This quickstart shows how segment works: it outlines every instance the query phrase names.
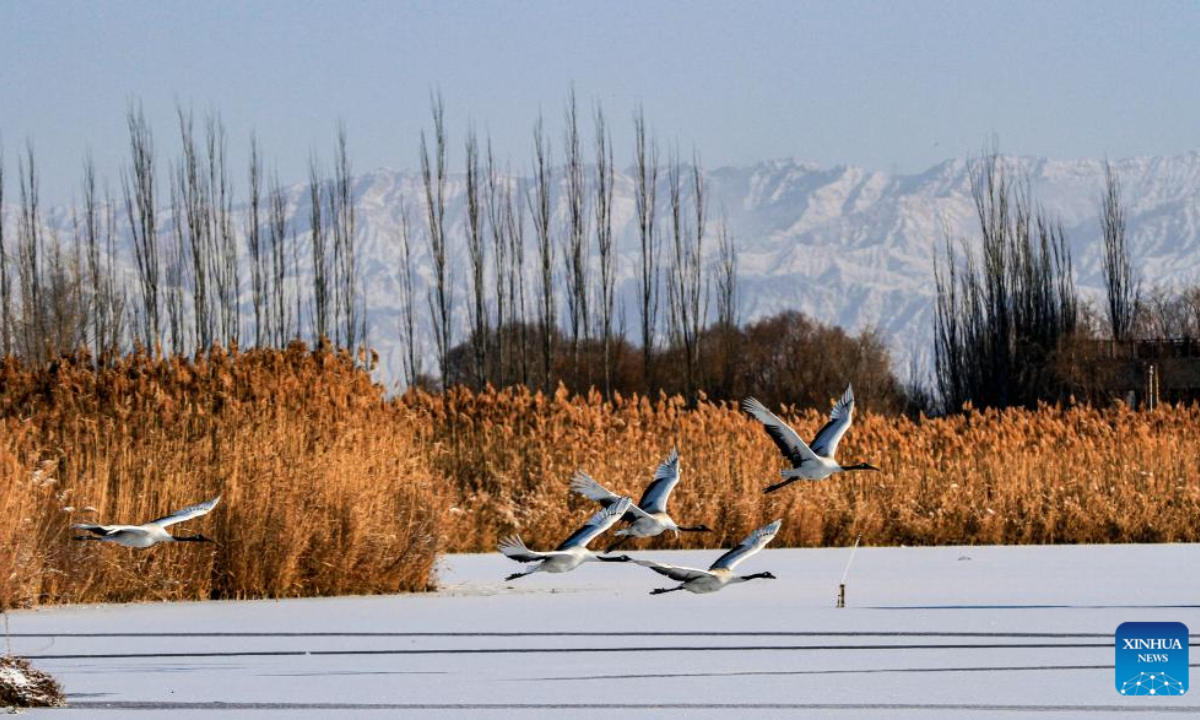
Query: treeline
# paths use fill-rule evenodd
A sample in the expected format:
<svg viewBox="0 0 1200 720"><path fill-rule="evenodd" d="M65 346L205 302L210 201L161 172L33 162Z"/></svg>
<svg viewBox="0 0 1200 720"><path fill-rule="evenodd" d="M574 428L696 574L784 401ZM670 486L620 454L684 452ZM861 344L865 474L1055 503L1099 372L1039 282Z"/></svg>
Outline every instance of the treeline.
<svg viewBox="0 0 1200 720"><path fill-rule="evenodd" d="M108 364L139 347L166 355L192 355L222 346L284 347L295 338L328 338L340 347L360 348L366 341L365 302L359 280L360 263L345 129L339 127L331 175L313 155L309 177L310 215L308 245L302 248L297 226L289 222L289 197L275 173L268 178L256 135L250 136L242 223L235 214L235 184L228 157L228 136L219 115L209 115L199 130L191 112L177 110L180 155L164 163L141 106L128 109L129 162L121 169L115 195L111 183L99 180L90 155L84 158L79 200L70 206L71 231L66 239L46 223L40 200L38 166L31 141L17 159L18 191L15 233L0 221L0 352L37 364L87 348L98 363ZM0 148L0 213L4 212L4 156ZM300 282L301 273L311 273L312 282Z"/></svg>
<svg viewBox="0 0 1200 720"><path fill-rule="evenodd" d="M421 135L422 196L419 201L433 271L428 298L418 298L412 273L412 226L407 208L402 217L402 337L407 350L404 366L407 383L438 387L522 384L550 391L561 382L581 391L595 386L607 396L618 390L650 392L664 387L655 376L664 354L673 353L677 390L694 401L702 387L703 340L711 325L735 327L737 319L736 244L723 219L713 222L709 215L707 183L697 151L686 164L677 147L667 151L665 161L640 109L635 113L632 157L638 252L635 269L638 353L625 334L625 308L617 306L616 279L620 271L613 224L616 155L607 118L598 103L586 118L573 92L565 102L559 165L555 165L556 147L542 117L534 123L528 181L516 181L507 167L502 172L489 141L482 144L472 128L464 139L466 289L468 328L464 338L456 338L452 319L459 293L452 276L453 243L445 221L449 146L442 99L432 98L432 131ZM434 335L436 368L422 367L417 330L426 306ZM707 264L706 252L715 241L719 262ZM628 367L637 357L641 368Z"/></svg>
<svg viewBox="0 0 1200 720"><path fill-rule="evenodd" d="M792 314L745 326L740 323L737 243L723 218L713 218L699 152L686 157L674 144L664 153L640 109L632 116L634 147L620 159L632 162L638 251L629 269L615 249L614 189L618 159L608 118L599 102L585 111L572 90L564 105L559 135L540 116L533 125L526 179L469 125L460 146L449 138L441 95L431 97L431 122L419 135L421 185L414 197L404 198L396 237L403 375L407 385L441 389L460 383L475 388L516 384L551 392L561 383L578 392L674 394L728 398L754 393L769 401L823 404L854 379L861 399L885 410L906 404L888 365L885 343L870 333L855 338ZM18 157L15 229L0 228L0 351L38 364L86 347L101 366L140 348L165 355L194 356L218 347L284 347L295 339L331 342L356 354L369 343L352 175L345 128L339 125L330 168L312 154L304 197L293 198L267 166L257 135L250 135L246 168L231 168L228 135L218 114L197 121L189 110L176 109L177 155L165 157L140 105L127 110L129 156L114 190L85 157L78 201L70 207L71 230L66 238L50 228L40 204L36 156L31 142ZM452 168L464 182L465 223L451 227L446 218ZM621 274L635 277L634 308L618 303L616 281ZM422 328L432 328L434 367L426 367ZM422 251L428 255L430 274L418 281L413 262ZM3 159L0 155L0 212L4 204ZM462 149L461 164L452 165L452 144ZM466 332L454 322L465 305Z"/></svg>
<svg viewBox="0 0 1200 720"><path fill-rule="evenodd" d="M552 367L556 381L573 393L583 394L606 383L612 394L626 397L640 394L687 397L689 383L697 389L698 396L712 400L738 400L751 396L801 407L828 407L829 398L853 383L859 404L876 412L913 414L930 408L920 388L903 385L892 372L886 340L872 329L853 335L838 327L822 324L796 311L785 311L741 326L714 323L700 329L696 342L698 359L691 378L685 375L687 347L666 345L648 354L620 334L607 348L610 368L605 378L605 345L597 339L582 341L576 350L568 335L558 331L553 339ZM474 338L454 347L447 358L450 385L540 388L546 383L544 369L538 354L543 339L536 324L513 324L492 332L484 340L493 349L503 346L507 351L488 354L486 365L478 366ZM432 377L417 382L426 389L438 385Z"/></svg>
<svg viewBox="0 0 1200 720"><path fill-rule="evenodd" d="M464 139L465 221L462 241L468 264L465 298L469 326L464 337L456 338L451 320L458 295L452 276L453 241L445 223L449 143L441 97L432 98L432 131L421 135L422 196L419 200L433 271L429 297L418 298L412 270L413 225L406 208L401 217L401 324L407 385L433 389L462 385L478 390L518 385L550 392L560 385L581 394L595 388L609 399L616 394L679 395L694 404L701 396L726 400L755 394L767 401L823 407L852 380L867 405L892 412L914 408L913 398L893 376L885 343L870 331L855 337L792 312L743 326L740 321L737 243L724 218L711 219L707 183L698 151L686 162L676 147L663 156L640 108L634 116L632 160L637 250L633 268L622 268L615 246L613 208L616 157L608 121L599 103L592 110L589 129L573 91L564 105L561 164L554 165L555 147L541 117L533 126L529 181L515 181L507 168L501 172L489 141L483 147L472 128ZM422 367L417 330L426 307L434 331L436 368ZM616 277L632 269L636 325L628 332L628 308L617 304Z"/></svg>
<svg viewBox="0 0 1200 720"><path fill-rule="evenodd" d="M551 392L561 383L575 392L681 394L688 402L756 395L769 402L822 406L852 380L862 401L882 411L940 408L1028 406L1071 398L1105 401L1119 394L1095 379L1092 341L1196 337L1200 332L1200 305L1193 291L1142 290L1132 265L1120 184L1110 168L1101 200L1102 255L1107 294L1103 308L1093 308L1076 292L1070 247L1060 222L1035 199L1030 182L1006 167L994 150L972 164L971 188L980 230L979 240L947 239L937 261L932 389L897 382L881 339L869 332L855 337L791 313L743 325L739 304L737 242L723 218L713 216L699 152L684 156L675 144L663 153L640 108L633 116L633 148L619 155L602 105L583 110L572 91L564 102L560 134L539 117L533 124L527 172L519 172L469 125L461 142L461 164L453 164L443 100L432 96L430 125L419 135L421 187L403 203L396 242L403 375L407 385L439 389L461 384L479 390L516 384ZM329 168L313 153L303 197L292 197L266 163L258 138L251 133L246 168L236 172L228 160L229 139L219 115L198 122L184 109L176 110L177 155L164 157L140 105L127 110L129 157L114 188L85 157L78 200L69 207L70 230L62 234L44 220L34 148L29 143L17 157L16 202L5 196L4 158L0 153L0 211L13 222L0 222L0 352L38 364L85 347L101 366L139 348L168 355L194 356L220 346L285 347L291 340L328 341L363 358L369 341L359 233L346 131L339 125ZM618 156L631 164L636 252L630 260L616 253L614 193ZM451 225L446 218L452 167L463 182L464 223ZM632 307L617 301L617 277L633 276ZM430 259L426 276L417 278L414 261L423 252ZM431 328L433 367L427 367L423 328Z"/></svg>
<svg viewBox="0 0 1200 720"><path fill-rule="evenodd" d="M1036 200L1030 179L1008 168L994 149L971 163L970 184L980 232L978 245L964 238L947 238L935 265L934 387L942 410L955 413L969 404L975 407L1034 407L1039 403L1072 400L1105 403L1125 396L1127 380L1100 367L1115 355L1112 345L1190 341L1200 338L1200 290L1194 287L1175 291L1160 287L1144 292L1133 265L1126 224L1127 214L1118 177L1106 162L1104 187L1100 199L1100 246L1105 295L1100 309L1081 299L1076 289L1071 250L1060 221Z"/></svg>

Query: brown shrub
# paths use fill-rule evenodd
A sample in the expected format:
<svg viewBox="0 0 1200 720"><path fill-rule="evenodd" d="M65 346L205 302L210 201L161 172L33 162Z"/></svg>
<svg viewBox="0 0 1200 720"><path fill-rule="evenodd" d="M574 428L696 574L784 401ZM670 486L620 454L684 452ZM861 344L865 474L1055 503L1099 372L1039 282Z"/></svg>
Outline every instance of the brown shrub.
<svg viewBox="0 0 1200 720"><path fill-rule="evenodd" d="M58 682L50 675L33 667L28 661L22 658L5 655L0 657L0 707L62 707L66 705L65 696Z"/></svg>

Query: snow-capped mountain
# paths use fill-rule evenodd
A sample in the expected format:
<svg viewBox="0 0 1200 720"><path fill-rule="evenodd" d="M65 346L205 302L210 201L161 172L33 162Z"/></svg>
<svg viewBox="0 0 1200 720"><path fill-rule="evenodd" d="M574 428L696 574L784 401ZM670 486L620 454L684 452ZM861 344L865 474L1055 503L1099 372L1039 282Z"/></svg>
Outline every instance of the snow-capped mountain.
<svg viewBox="0 0 1200 720"><path fill-rule="evenodd" d="M916 174L897 174L845 166L826 168L794 160L778 160L747 167L725 167L708 172L710 227L724 214L738 244L742 320L749 320L788 308L796 308L822 321L855 330L873 325L892 341L898 368L903 372L909 357L928 358L931 338L934 252L949 234L970 240L978 235L967 161L955 158ZM418 307L427 322L426 294L431 271L424 232L423 196L418 174L379 170L356 177L354 186L369 340L381 355L380 380L391 386L400 376L400 216L406 203L412 220ZM1122 184L1135 267L1147 286L1200 281L1200 150L1170 157L1124 159L1111 163ZM1061 160L1011 157L1002 161L1028 175L1035 200L1061 221L1072 246L1077 283L1084 292L1100 292L1099 205L1105 171L1101 160ZM637 310L634 301L634 275L639 271L632 176L617 174L614 217L619 252L618 299L624 303L630 334L636 334ZM462 176L450 176L447 219L452 247L457 341L465 338L468 271L464 243L464 185ZM291 190L292 223L300 238L300 272L305 274L308 207L306 187ZM59 210L48 213L48 224L69 228L69 213ZM530 274L535 256L530 223L526 221L526 256ZM559 232L565 220L561 191L555 196ZM659 229L667 231L665 210L659 207ZM716 251L715 232L708 232L707 250ZM432 342L426 333L423 352L431 357ZM668 194L660 188L660 204Z"/></svg>

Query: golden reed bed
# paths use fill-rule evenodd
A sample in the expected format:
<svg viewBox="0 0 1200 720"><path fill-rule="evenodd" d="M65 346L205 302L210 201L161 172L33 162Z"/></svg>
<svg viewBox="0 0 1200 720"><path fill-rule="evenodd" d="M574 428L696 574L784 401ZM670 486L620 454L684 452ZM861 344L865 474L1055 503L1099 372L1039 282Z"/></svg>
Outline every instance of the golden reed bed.
<svg viewBox="0 0 1200 720"><path fill-rule="evenodd" d="M555 545L594 509L566 491L571 472L581 467L614 489L638 496L657 463L676 445L682 456L683 479L672 498L672 513L683 524L707 523L719 532L639 541L637 547L724 547L775 516L785 520L774 546L850 545L859 533L866 545L1197 541L1200 537L1200 408L1167 406L1150 413L1083 407L978 412L918 421L860 412L838 455L883 466L883 473L856 473L816 484L799 483L767 497L760 490L777 479L782 459L758 425L729 404L702 403L690 411L681 401L542 395L523 390L437 395L415 393L390 401L346 355L295 345L287 350L215 354L196 363L133 357L99 373L72 361L33 373L10 361L0 367L0 483L0 605L157 599L276 597L421 590L433 586L432 568L438 552L491 551L501 536L517 530L533 548ZM187 525L219 539L219 544L164 546L141 552L93 543L72 543L70 523L86 520L141 522L220 492L223 504L211 515ZM823 412L782 413L804 437L823 423Z"/></svg>

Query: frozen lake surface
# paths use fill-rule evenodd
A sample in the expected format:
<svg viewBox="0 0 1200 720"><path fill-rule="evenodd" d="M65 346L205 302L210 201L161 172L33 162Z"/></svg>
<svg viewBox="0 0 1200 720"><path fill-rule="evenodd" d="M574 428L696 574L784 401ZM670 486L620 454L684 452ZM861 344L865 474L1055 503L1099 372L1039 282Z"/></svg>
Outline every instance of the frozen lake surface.
<svg viewBox="0 0 1200 720"><path fill-rule="evenodd" d="M29 712L29 718L56 715L106 719L169 716L173 718L480 717L582 718L637 717L1095 717L1200 715L1200 698L1184 697L1122 697L1114 688L1113 632L1122 621L1178 621L1200 631L1200 545L911 548L859 549L849 576L846 609L834 608L837 590L850 550L766 550L738 568L746 574L770 569L778 578L733 586L711 596L679 592L652 597L647 592L672 582L638 566L594 563L564 575L535 575L506 584L501 578L520 567L497 554L448 556L442 563L442 590L436 594L273 601L81 606L10 614L11 648L61 679L73 708ZM645 551L637 556L705 568L717 551Z"/></svg>

